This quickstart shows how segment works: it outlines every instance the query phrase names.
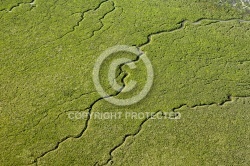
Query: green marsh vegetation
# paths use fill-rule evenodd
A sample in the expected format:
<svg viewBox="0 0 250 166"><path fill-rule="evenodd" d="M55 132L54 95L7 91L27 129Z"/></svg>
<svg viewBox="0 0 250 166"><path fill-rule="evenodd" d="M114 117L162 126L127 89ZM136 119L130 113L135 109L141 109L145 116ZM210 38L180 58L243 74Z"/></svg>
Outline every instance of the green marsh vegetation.
<svg viewBox="0 0 250 166"><path fill-rule="evenodd" d="M1 1L0 10L1 27L0 56L0 144L1 148L0 157L0 165L100 165L104 164L123 165L173 165L198 165L249 165L249 117L250 47L249 14L244 10L240 10L229 5L220 5L217 0L181 1L167 0L137 1L128 0L120 1L113 0L77 1L54 0L46 1L36 0L32 1L11 0L13 1ZM138 103L130 106L120 107L113 105L102 99L96 91L92 81L92 71L96 60L103 51L110 47L123 44L138 46L149 57L154 69L154 83L148 96ZM159 114L163 111L169 112L174 111L179 112L183 115L180 120L125 119L125 118L109 120L92 119L70 120L67 113L72 111L86 112L140 112L147 111ZM133 70L123 65L122 70L128 75L122 82L123 75L117 76L117 82L125 85L131 80L136 80L138 84L137 88L131 93L119 93L117 97L126 98L139 92L144 83L145 67L140 59L136 62L137 68ZM110 94L117 94L104 78L101 83ZM100 73L103 79L107 74L107 67L112 59L108 59ZM117 57L124 57L136 59L132 54L120 53Z"/></svg>

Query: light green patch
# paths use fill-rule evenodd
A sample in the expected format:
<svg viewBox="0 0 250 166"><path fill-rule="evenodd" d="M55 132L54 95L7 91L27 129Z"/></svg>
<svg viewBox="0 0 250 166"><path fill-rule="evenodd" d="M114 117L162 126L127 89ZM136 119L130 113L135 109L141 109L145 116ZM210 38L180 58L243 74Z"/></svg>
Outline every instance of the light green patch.
<svg viewBox="0 0 250 166"><path fill-rule="evenodd" d="M241 165L247 166L250 162L249 137L250 133L249 124L250 120L249 118L250 98L235 98L232 102L228 102L222 106L214 105L200 106L193 108L182 107L181 109L175 110L180 112L182 116L181 120L152 119L148 120L143 126L140 132L136 135L127 138L123 145L112 152L112 157L113 165L195 165Z"/></svg>

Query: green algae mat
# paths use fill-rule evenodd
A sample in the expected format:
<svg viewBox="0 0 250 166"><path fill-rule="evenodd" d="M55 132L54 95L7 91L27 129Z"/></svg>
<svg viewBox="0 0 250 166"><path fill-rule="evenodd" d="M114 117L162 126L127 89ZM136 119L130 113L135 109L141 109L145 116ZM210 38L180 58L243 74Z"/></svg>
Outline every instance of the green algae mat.
<svg viewBox="0 0 250 166"><path fill-rule="evenodd" d="M64 0L4 0L0 0L0 7L0 125L0 166L32 165L57 166L125 165L132 166L187 166L205 165L246 166L250 165L250 2L246 0L130 0L95 0L91 1L83 0L68 1Z"/></svg>

